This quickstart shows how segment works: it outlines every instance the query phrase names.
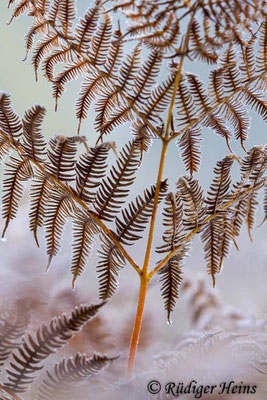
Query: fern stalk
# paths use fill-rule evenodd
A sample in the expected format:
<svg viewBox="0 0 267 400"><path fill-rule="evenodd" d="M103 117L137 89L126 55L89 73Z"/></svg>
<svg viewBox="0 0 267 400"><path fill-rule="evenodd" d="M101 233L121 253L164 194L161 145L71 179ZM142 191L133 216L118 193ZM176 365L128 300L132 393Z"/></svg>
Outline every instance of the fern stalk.
<svg viewBox="0 0 267 400"><path fill-rule="evenodd" d="M127 366L126 371L126 379L130 379L133 371L136 353L141 330L146 295L148 284L151 278L148 270L154 234L157 211L159 199L160 189L168 146L170 141L169 135L172 117L176 94L181 78L181 74L186 52L187 51L190 37L190 32L194 17L198 7L199 0L197 0L191 10L192 13L188 25L185 39L182 50L183 52L177 71L171 101L169 107L165 133L164 137L162 137L162 146L156 188L155 196L150 224L146 250L142 272L140 275L140 281L139 298L136 315L130 346Z"/></svg>

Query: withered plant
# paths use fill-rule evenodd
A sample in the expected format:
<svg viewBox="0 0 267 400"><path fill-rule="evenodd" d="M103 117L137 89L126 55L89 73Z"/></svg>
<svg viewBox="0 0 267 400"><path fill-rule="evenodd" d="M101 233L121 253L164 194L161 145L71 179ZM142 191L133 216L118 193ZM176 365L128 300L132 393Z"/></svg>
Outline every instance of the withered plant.
<svg viewBox="0 0 267 400"><path fill-rule="evenodd" d="M5 307L4 312L1 309L0 326L0 373L7 362L8 364L6 369L7 377L6 382L0 383L0 396L1 400L8 400L11 398L17 400L21 399L20 394L28 391L38 376L38 373L44 369L44 363L53 353L67 344L97 313L104 303L97 305L82 305L71 311L70 316L64 314L51 320L49 324L43 324L37 331L35 335L26 332L29 319L27 311L19 309L22 307ZM115 358L110 358L96 353L90 358L83 354L77 353L75 357L65 357L62 359L51 368L47 368L43 378L40 380L33 398L40 400L60 399L73 398L73 394L78 385L88 379L93 377L109 365Z"/></svg>
<svg viewBox="0 0 267 400"><path fill-rule="evenodd" d="M10 22L26 11L34 20L26 36L26 59L32 53L32 62L37 80L40 68L48 81L52 83L56 109L67 83L81 76L83 80L76 103L76 112L79 132L90 108L95 107L95 126L98 136L95 146L89 146L83 137L77 135L69 137L56 136L46 145L41 128L45 113L44 107L35 106L26 111L22 121L13 110L9 95L2 93L0 103L1 137L1 156L14 152L5 165L5 177L3 183L3 218L5 222L4 235L11 220L15 218L23 191L23 182L32 179L30 194L30 228L38 245L37 230L44 226L47 245L48 267L60 248L62 232L67 219L73 220L73 253L71 267L74 283L85 268L96 238L101 240L97 269L101 300L109 299L117 289L120 270L127 264L134 268L140 279L139 298L128 359L127 378L132 375L148 285L157 273L169 321L177 299L182 278L183 264L195 235L199 235L203 244L207 268L215 285L215 275L221 271L223 263L240 232L243 223L247 224L249 235L253 227L260 189L264 186L267 155L266 148L260 144L247 151L245 144L250 128L249 108L254 109L265 122L267 115L264 94L266 90L267 42L266 3L261 0L158 0L100 1L90 2L88 9L76 24L76 0L9 0L14 9ZM214 167L214 177L206 196L194 173L200 169L202 128L208 128L225 141L228 154ZM131 187L138 175L138 169L155 138L161 142L158 171L155 183L134 199L128 199ZM169 191L167 180L163 177L168 147L176 142L189 175L177 177L177 186ZM108 152L116 147L113 142L103 140L124 123L134 138L124 146L109 173L106 172ZM153 249L162 256L156 265L150 265L159 202L164 202L163 223L165 230L162 239ZM131 253L131 248L142 236L147 227L148 232L143 265L138 265ZM202 62L213 66L207 78L207 89L198 76L188 71L190 62ZM233 163L240 163L240 179L232 185L231 170ZM240 157L232 153L231 142L234 138L240 142L244 156ZM76 147L85 145L86 151L76 161Z"/></svg>

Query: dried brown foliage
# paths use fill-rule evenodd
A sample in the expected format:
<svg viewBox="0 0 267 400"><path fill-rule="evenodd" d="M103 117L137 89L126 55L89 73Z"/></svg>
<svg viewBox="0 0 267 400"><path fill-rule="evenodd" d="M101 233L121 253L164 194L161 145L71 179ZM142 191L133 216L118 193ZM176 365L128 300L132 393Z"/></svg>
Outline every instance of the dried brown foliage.
<svg viewBox="0 0 267 400"><path fill-rule="evenodd" d="M79 134L82 121L87 118L88 110L95 104L95 127L99 137L95 146L88 148L83 137L54 137L46 145L41 129L45 111L40 105L32 107L21 120L13 110L9 96L2 93L0 101L0 143L1 159L13 150L18 156L11 156L6 164L3 203L4 235L11 220L15 218L23 191L23 183L32 178L30 194L30 228L38 245L37 230L43 226L46 233L48 267L60 248L62 234L66 222L70 217L73 222L73 256L72 265L73 283L84 270L96 239L100 237L99 263L97 267L101 300L113 296L118 284L119 271L129 262L141 277L140 303L144 302L148 282L158 272L162 286L162 294L169 319L176 302L182 277L182 266L189 249L189 244L194 235L201 233L208 273L212 276L213 282L238 235L243 222L247 224L249 235L255 223L255 214L259 192L266 182L266 146L255 146L247 152L245 147L250 125L249 108L255 111L266 122L267 110L264 95L266 88L266 42L267 28L264 1L223 0L186 2L182 1L95 1L76 25L76 6L74 0L10 1L15 6L10 22L26 11L34 20L26 37L26 58L32 49L32 61L36 77L41 67L46 79L52 83L56 109L68 83L81 75L83 79L76 104ZM246 155L241 159L232 154L217 162L213 180L206 196L200 184L192 175L200 169L202 128L208 128L224 139L231 153L231 139L239 140ZM156 137L162 142L162 152L156 185L146 189L133 201L127 199L144 156ZM162 175L168 145L176 138L186 170L191 176L177 176L177 187L167 194L167 182ZM115 146L112 142L104 142L104 137L124 123L130 123L134 139L124 146L110 172L106 173L108 151ZM156 247L156 251L165 255L153 270L148 272L158 204L161 200L165 202L163 244ZM149 223L147 246L143 268L138 266L127 248L139 239ZM192 61L198 60L213 66L206 86L198 76L183 69L185 59ZM240 162L240 180L232 185L231 168L234 162ZM124 31L111 20L114 15L128 24ZM79 144L85 145L87 152L76 159L76 151ZM133 347L137 345L141 321L133 335ZM164 69L164 80L159 74Z"/></svg>

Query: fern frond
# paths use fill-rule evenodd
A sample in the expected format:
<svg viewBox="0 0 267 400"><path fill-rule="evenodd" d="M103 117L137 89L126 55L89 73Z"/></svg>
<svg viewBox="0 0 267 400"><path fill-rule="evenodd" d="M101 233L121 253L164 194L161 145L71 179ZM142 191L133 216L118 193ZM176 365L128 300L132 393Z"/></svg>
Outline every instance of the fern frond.
<svg viewBox="0 0 267 400"><path fill-rule="evenodd" d="M42 162L45 155L45 151L46 145L43 135L41 131L41 125L43 122L46 112L45 108L40 106L34 106L26 111L24 117L22 121L23 131L23 138L22 147L25 154L32 159L37 161Z"/></svg>
<svg viewBox="0 0 267 400"><path fill-rule="evenodd" d="M256 60L257 64L257 71L267 70L267 23L265 20L262 24L261 30L261 34L259 42L259 46L260 46Z"/></svg>
<svg viewBox="0 0 267 400"><path fill-rule="evenodd" d="M3 136L0 130L0 163L1 165L6 156L10 154L12 149L11 148L9 140L4 134Z"/></svg>
<svg viewBox="0 0 267 400"><path fill-rule="evenodd" d="M189 124L193 121L196 116L196 108L192 95L184 81L184 79L183 78L179 84L179 86L176 95L176 103L178 111L177 115L177 119L180 125L185 125Z"/></svg>
<svg viewBox="0 0 267 400"><path fill-rule="evenodd" d="M140 59L141 49L140 44L137 44L133 50L131 55L127 55L125 59L122 63L121 67L118 74L118 83L120 92L123 92L125 89L130 91L133 86L139 66L140 66Z"/></svg>
<svg viewBox="0 0 267 400"><path fill-rule="evenodd" d="M59 97L60 98L65 90L65 85L69 82L75 79L80 75L82 74L86 74L91 68L91 64L86 60L88 59L84 59L69 65L53 80L53 98L54 96L56 102L55 109L57 111Z"/></svg>
<svg viewBox="0 0 267 400"><path fill-rule="evenodd" d="M116 75L121 64L123 53L123 41L120 40L122 34L119 28L114 32L113 36L110 47L109 46L109 51L107 55L107 60L104 66L104 71L105 69L106 76L114 78Z"/></svg>
<svg viewBox="0 0 267 400"><path fill-rule="evenodd" d="M99 256L100 260L97 266L98 279L99 283L99 295L100 299L105 300L111 297L115 292L118 286L118 279L120 270L124 267L125 263L125 259L123 255L115 244L105 235L100 236L102 243L102 249L98 251Z"/></svg>
<svg viewBox="0 0 267 400"><path fill-rule="evenodd" d="M170 314L174 309L179 293L179 289L182 279L182 268L184 259L187 255L188 245L186 242L177 253L167 261L158 272L160 277L159 281L161 282L161 292L167 313L168 322L171 324ZM166 206L163 213L164 217L163 225L167 227L163 235L164 244L155 250L159 253L172 252L180 243L184 239L183 224L183 207L178 193L169 193L165 201Z"/></svg>
<svg viewBox="0 0 267 400"><path fill-rule="evenodd" d="M100 184L100 179L104 177L107 166L106 160L108 156L109 150L116 145L112 142L105 142L105 143L89 149L89 152L82 155L79 160L76 164L76 190L77 196L83 200L87 203L92 203L95 196L95 190Z"/></svg>
<svg viewBox="0 0 267 400"><path fill-rule="evenodd" d="M28 57L29 53L33 46L35 36L40 33L41 33L45 34L47 29L48 24L47 20L41 17L42 18L37 18L33 25L31 27L27 34L26 33L25 40L26 54L24 59L25 61Z"/></svg>
<svg viewBox="0 0 267 400"><path fill-rule="evenodd" d="M80 131L82 119L86 119L88 116L88 111L92 103L98 95L100 95L104 88L108 83L104 76L97 73L90 74L92 75L87 75L82 84L76 102L76 116L78 120L78 134Z"/></svg>
<svg viewBox="0 0 267 400"><path fill-rule="evenodd" d="M26 392L31 384L37 378L36 374L44 368L43 362L58 349L64 346L73 336L77 332L91 319L95 316L104 303L97 305L82 305L73 309L69 318L64 314L60 317L53 318L48 326L42 325L37 331L35 336L28 334L24 342L12 355L12 360L10 366L7 370L8 380L3 386L10 389L16 393L22 393Z"/></svg>
<svg viewBox="0 0 267 400"><path fill-rule="evenodd" d="M51 139L50 139L49 143L50 147L47 152L49 161L48 165L47 163L48 172L56 177L62 181L73 181L75 174L75 158L77 147L77 141L76 137L66 137L58 135Z"/></svg>
<svg viewBox="0 0 267 400"><path fill-rule="evenodd" d="M214 64L217 62L218 56L214 49L210 48L209 43L206 42L204 43L201 37L200 31L201 31L200 25L197 19L194 19L191 26L190 36L191 40L193 46L190 52L191 55L192 53L193 58L198 59L209 64Z"/></svg>
<svg viewBox="0 0 267 400"><path fill-rule="evenodd" d="M151 216L153 208L156 189L155 184L149 189L145 189L143 198L139 195L136 199L129 204L128 209L122 210L122 220L116 217L117 236L120 241L121 242L127 245L132 245L134 242L142 237L139 233L144 231L149 219ZM161 201L166 191L168 186L166 181L162 181L160 187L159 202Z"/></svg>
<svg viewBox="0 0 267 400"><path fill-rule="evenodd" d="M182 239L183 235L183 208L180 197L178 194L173 193L169 193L165 201L165 206L163 214L164 218L163 226L167 227L163 235L164 244L156 248L157 253L163 253L172 251L177 246L178 242Z"/></svg>
<svg viewBox="0 0 267 400"><path fill-rule="evenodd" d="M93 244L96 236L99 232L99 229L90 215L90 214L84 211L80 211L74 215L73 220L73 245L72 243L73 251L72 262L71 266L71 270L73 277L72 286L74 287L75 282L77 277L81 275L86 265L91 253Z"/></svg>
<svg viewBox="0 0 267 400"><path fill-rule="evenodd" d="M233 154L225 157L222 161L218 161L216 167L214 168L214 172L215 176L208 192L208 195L204 203L208 204L208 208L207 212L211 215L215 213L217 209L222 203L225 199L229 189L231 182L231 178L230 174L233 163L236 158Z"/></svg>
<svg viewBox="0 0 267 400"><path fill-rule="evenodd" d="M192 177L184 176L178 180L177 184L177 188L182 201L183 205L184 214L183 223L186 229L191 230L196 228L201 225L204 219L206 210L204 206L203 190L200 186L197 180L193 180Z"/></svg>
<svg viewBox="0 0 267 400"><path fill-rule="evenodd" d="M114 110L109 117L109 118L100 129L101 133L99 138L98 141L101 140L103 135L111 133L114 128L125 123L130 120L134 118L131 105L121 105Z"/></svg>
<svg viewBox="0 0 267 400"><path fill-rule="evenodd" d="M70 47L61 46L61 48L62 49L53 51L48 57L44 60L42 70L43 68L44 75L48 81L53 82L54 78L55 78L54 74L54 70L58 63L66 63L68 64L77 62L77 58L74 53L73 49L69 48Z"/></svg>
<svg viewBox="0 0 267 400"><path fill-rule="evenodd" d="M172 95L175 79L176 74L171 73L167 80L163 82L159 85L154 88L148 100L145 105L142 109L142 112L145 114L146 118L151 117L157 117L159 113L164 112L168 106Z"/></svg>
<svg viewBox="0 0 267 400"><path fill-rule="evenodd" d="M21 121L19 117L14 111L12 107L11 99L10 95L6 94L7 93L2 93L0 96L0 129L5 133L12 139L12 138L16 138L20 135L19 132L21 131L22 127Z"/></svg>
<svg viewBox="0 0 267 400"><path fill-rule="evenodd" d="M32 9L33 5L31 0L20 0L13 10L13 13L8 23L10 25L15 18L18 18L27 11Z"/></svg>
<svg viewBox="0 0 267 400"><path fill-rule="evenodd" d="M242 78L238 68L237 67L237 59L236 52L235 48L231 45L229 47L222 58L221 63L224 69L224 84L225 92L228 94L234 93L241 87L242 83Z"/></svg>
<svg viewBox="0 0 267 400"><path fill-rule="evenodd" d="M113 166L110 173L111 176L104 179L96 195L94 206L99 218L107 221L111 221L116 213L118 213L129 192L129 186L134 182L135 176L134 176L138 168L140 160L140 154L135 142L130 142L122 150L116 163L117 167Z"/></svg>
<svg viewBox="0 0 267 400"><path fill-rule="evenodd" d="M201 236L201 239L204 244L204 254L207 266L208 275L209 273L212 277L213 285L215 288L215 274L220 273L221 261L221 254L220 250L221 246L221 241L222 229L221 216L216 218L209 221L206 227Z"/></svg>
<svg viewBox="0 0 267 400"><path fill-rule="evenodd" d="M85 14L80 20L80 21L75 30L74 36L76 45L77 45L77 51L87 52L89 49L91 41L92 36L97 26L97 22L99 17L99 6L100 2L96 1L94 5L87 10Z"/></svg>
<svg viewBox="0 0 267 400"><path fill-rule="evenodd" d="M10 160L6 164L6 168L4 174L6 177L3 181L2 213L2 217L5 221L5 226L3 232L2 237L4 237L9 224L11 220L15 219L18 210L19 204L23 194L23 186L22 182L26 181L33 176L33 171L30 162L26 159L18 159L10 156Z"/></svg>
<svg viewBox="0 0 267 400"><path fill-rule="evenodd" d="M64 35L67 36L71 33L72 33L72 29L73 23L76 17L76 4L75 0L60 0L58 9L57 13L57 17L60 22L61 22L63 30Z"/></svg>
<svg viewBox="0 0 267 400"><path fill-rule="evenodd" d="M182 282L182 267L180 262L183 257L179 257L179 255L175 255L160 269L159 274L160 277L159 282L161 282L161 294L164 301L165 310L167 311L167 315L168 323L171 324L172 322L170 317L171 313L175 308L176 302L179 296L179 287Z"/></svg>
<svg viewBox="0 0 267 400"><path fill-rule="evenodd" d="M59 38L57 33L52 32L47 34L40 40L39 41L35 47L33 54L32 60L32 64L34 68L35 73L36 81L38 80L38 71L41 63L46 54L58 46L59 42Z"/></svg>
<svg viewBox="0 0 267 400"><path fill-rule="evenodd" d="M74 207L73 200L69 195L57 188L57 191L52 189L49 194L49 202L46 203L45 212L44 226L45 230L46 244L48 257L48 262L46 270L48 270L49 266L51 265L52 259L58 252L61 246L61 239L64 227L65 224L68 218L72 215Z"/></svg>
<svg viewBox="0 0 267 400"><path fill-rule="evenodd" d="M49 177L41 172L36 171L33 178L31 183L30 194L30 204L29 221L29 225L30 231L32 231L34 236L35 242L39 248L38 236L37 238L37 232L38 228L42 227L44 222L46 204L48 203L49 199L48 195L49 191Z"/></svg>
<svg viewBox="0 0 267 400"><path fill-rule="evenodd" d="M38 389L37 399L40 400L60 399L69 397L77 386L84 381L95 376L109 365L109 364L117 358L109 358L96 353L92 358L88 358L84 355L79 353L74 357L64 358L56 364L52 372L46 371L46 376L43 380Z"/></svg>
<svg viewBox="0 0 267 400"><path fill-rule="evenodd" d="M28 314L25 315L20 313L15 309L8 309L9 315L2 310L0 321L0 371L3 366L5 362L9 357L13 350L18 347L21 343L21 339L24 334L28 324L29 320Z"/></svg>
<svg viewBox="0 0 267 400"><path fill-rule="evenodd" d="M228 129L225 125L224 119L217 113L211 111L211 103L207 93L206 92L203 87L203 83L198 79L198 77L192 74L188 74L187 76L191 89L191 91L195 99L195 103L198 107L198 112L204 114L208 113L207 117L202 121L203 125L210 128L217 134L225 138L228 147L231 152L230 144L229 143L230 133Z"/></svg>
<svg viewBox="0 0 267 400"><path fill-rule="evenodd" d="M266 123L267 120L267 101L263 99L266 97L261 92L257 92L254 90L249 88L244 90L244 95L242 96L242 100L244 100L246 104L256 111L262 118Z"/></svg>
<svg viewBox="0 0 267 400"><path fill-rule="evenodd" d="M220 256L219 271L220 272L222 271L224 259L228 257L230 252L231 247L233 242L234 233L234 229L231 218L231 209L228 209L227 211L222 214L222 219L220 227L221 227L221 241L219 251Z"/></svg>
<svg viewBox="0 0 267 400"><path fill-rule="evenodd" d="M181 154L186 170L190 172L191 177L194 172L198 172L200 166L201 158L201 153L200 149L201 141L201 134L200 129L196 128L192 129L188 129L183 135L177 143L179 148L181 149Z"/></svg>
<svg viewBox="0 0 267 400"><path fill-rule="evenodd" d="M104 18L93 36L91 42L91 49L89 53L90 55L90 62L95 65L101 65L105 64L107 52L109 48L112 34L112 25L110 16L107 14L105 14Z"/></svg>
<svg viewBox="0 0 267 400"><path fill-rule="evenodd" d="M152 132L150 130L146 123L139 119L136 119L132 124L132 135L134 136L137 147L138 146L140 153L141 160L142 162L143 154L144 152L148 152L150 148L152 145L154 136Z"/></svg>
<svg viewBox="0 0 267 400"><path fill-rule="evenodd" d="M133 89L131 93L129 93L129 97L132 103L139 105L144 105L150 95L152 86L154 84L157 77L159 73L162 61L162 54L158 51L153 51L148 57L148 58L138 72L136 79L135 78Z"/></svg>

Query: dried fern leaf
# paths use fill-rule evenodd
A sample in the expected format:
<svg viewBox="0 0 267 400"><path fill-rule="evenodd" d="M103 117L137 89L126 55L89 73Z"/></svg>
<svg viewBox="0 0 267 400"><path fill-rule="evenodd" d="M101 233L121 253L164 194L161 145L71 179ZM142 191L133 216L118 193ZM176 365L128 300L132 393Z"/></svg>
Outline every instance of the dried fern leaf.
<svg viewBox="0 0 267 400"><path fill-rule="evenodd" d="M36 19L28 32L25 37L25 41L26 53L24 60L26 60L27 59L31 49L32 49L34 42L34 40L36 35L41 33L45 34L47 29L48 24L47 20L41 17Z"/></svg>
<svg viewBox="0 0 267 400"><path fill-rule="evenodd" d="M164 306L167 313L167 319L169 324L172 324L171 317L171 313L175 309L176 302L179 296L179 287L182 282L182 267L180 264L180 259L179 255L176 255L170 259L159 271L161 286L161 294L164 301Z"/></svg>
<svg viewBox="0 0 267 400"><path fill-rule="evenodd" d="M54 32L51 32L47 34L40 40L39 40L33 52L32 63L34 69L36 81L38 81L38 71L43 59L46 55L49 52L58 47L59 43L59 39L58 34Z"/></svg>
<svg viewBox="0 0 267 400"><path fill-rule="evenodd" d="M227 197L226 196L228 192L231 182L231 178L230 174L232 166L236 157L235 155L231 155L225 157L222 161L218 161L216 167L214 168L214 172L215 176L208 192L208 195L204 202L208 205L207 213L211 215L215 213L217 209Z"/></svg>
<svg viewBox="0 0 267 400"><path fill-rule="evenodd" d="M72 215L74 208L74 204L73 200L70 195L60 190L60 188L53 187L53 184L50 189L50 193L48 194L49 202L47 199L45 210L45 215L44 226L46 235L46 241L47 253L49 258L48 260L47 271L52 261L52 258L57 254L60 249L61 245L61 239L63 232L64 226L68 218Z"/></svg>
<svg viewBox="0 0 267 400"><path fill-rule="evenodd" d="M152 145L154 136L150 129L149 128L146 123L139 119L137 119L133 122L132 127L132 135L134 136L135 140L140 152L141 160L142 162L143 154L144 152L148 152L150 148Z"/></svg>
<svg viewBox="0 0 267 400"><path fill-rule="evenodd" d="M97 305L82 305L73 309L69 318L64 314L60 317L53 318L48 326L42 325L37 331L35 336L28 334L23 344L19 346L18 350L12 353L12 360L10 366L7 370L8 382L4 383L4 387L11 389L14 393L23 393L27 391L32 383L36 378L39 371L44 367L43 363L49 356L62 347L73 337L76 332L80 331L87 322L95 316L104 303Z"/></svg>
<svg viewBox="0 0 267 400"><path fill-rule="evenodd" d="M78 134L79 134L81 126L82 119L86 119L88 116L88 111L92 103L96 98L96 97L102 93L104 86L108 85L108 82L103 75L101 75L97 72L86 76L80 88L80 93L79 91L78 97L76 101L76 116L78 120Z"/></svg>
<svg viewBox="0 0 267 400"><path fill-rule="evenodd" d="M110 114L109 118L105 124L100 127L100 129L101 133L99 138L98 141L102 140L102 135L107 134L111 133L114 128L120 125L124 124L128 121L133 120L134 116L133 117L132 106L130 105L120 105L119 107L115 108L115 110Z"/></svg>
<svg viewBox="0 0 267 400"><path fill-rule="evenodd" d="M190 91L188 87L185 83L184 79L182 79L179 84L179 86L176 95L176 103L178 112L177 115L177 119L180 125L186 125L192 123L196 117L196 111L197 109Z"/></svg>
<svg viewBox="0 0 267 400"><path fill-rule="evenodd" d="M97 266L97 270L99 285L99 295L100 299L105 300L110 298L115 292L118 286L118 282L119 274L120 270L124 267L125 263L125 259L123 255L116 245L112 242L108 236L104 234L100 236L102 243L101 247L102 249L98 251L99 257L100 259Z"/></svg>
<svg viewBox="0 0 267 400"><path fill-rule="evenodd" d="M123 244L130 245L134 244L135 241L141 238L140 233L144 231L147 223L152 214L156 189L155 184L149 189L145 189L143 198L139 195L136 199L129 204L128 209L122 210L122 220L117 217L116 216L117 237ZM168 187L167 182L163 180L160 187L159 202L161 201Z"/></svg>
<svg viewBox="0 0 267 400"><path fill-rule="evenodd" d="M176 74L171 73L167 80L163 82L157 86L152 90L151 94L142 110L146 117L146 118L151 117L158 117L158 114L164 112L167 108L170 102L172 96L174 85Z"/></svg>
<svg viewBox="0 0 267 400"><path fill-rule="evenodd" d="M95 65L102 65L106 62L106 57L110 44L112 33L112 24L110 16L107 14L105 14L104 17L95 33L92 38L91 45L91 49L89 53L90 57L90 62Z"/></svg>
<svg viewBox="0 0 267 400"><path fill-rule="evenodd" d="M9 143L9 138L4 134L0 131L0 164L2 164L6 156L10 154L11 150L10 141Z"/></svg>
<svg viewBox="0 0 267 400"><path fill-rule="evenodd" d="M121 207L129 193L130 187L134 181L136 172L139 166L140 160L140 153L135 142L129 142L122 150L117 161L116 160L117 167L113 166L110 173L110 176L103 180L96 195L94 206L99 218L107 221L111 221L114 218L115 214L119 212Z"/></svg>
<svg viewBox="0 0 267 400"><path fill-rule="evenodd" d="M87 10L85 14L81 19L75 30L74 36L75 40L75 44L77 45L77 51L88 52L90 45L92 36L97 26L99 15L99 6L100 2L96 1L94 5Z"/></svg>
<svg viewBox="0 0 267 400"><path fill-rule="evenodd" d="M229 142L230 137L230 133L228 129L225 125L225 122L222 116L217 113L211 111L212 106L209 98L206 92L203 87L203 83L198 79L198 77L192 74L188 74L187 76L195 102L198 107L198 112L200 116L203 112L203 115L208 114L203 120L202 123L205 126L211 129L217 134L225 138L228 147L231 152L231 148Z"/></svg>
<svg viewBox="0 0 267 400"><path fill-rule="evenodd" d="M23 183L29 179L33 176L33 171L30 162L26 159L18 159L10 156L10 160L6 164L6 168L4 174L6 177L3 181L2 213L2 217L5 221L5 226L2 235L4 237L9 224L11 220L15 219L18 210L19 204L23 194Z"/></svg>
<svg viewBox="0 0 267 400"><path fill-rule="evenodd" d="M177 184L177 188L181 197L183 205L183 209L184 213L183 222L185 229L192 230L200 226L203 222L205 216L206 210L203 205L204 201L203 194L203 190L200 186L197 180L193 180L192 177L184 176L178 180Z"/></svg>
<svg viewBox="0 0 267 400"><path fill-rule="evenodd" d="M257 72L267 70L267 23L265 20L262 24L261 30L261 34L259 42L259 46L260 46L258 54L256 59L257 65Z"/></svg>
<svg viewBox="0 0 267 400"><path fill-rule="evenodd" d="M170 252L177 246L179 241L183 238L183 222L182 218L183 214L183 209L180 197L179 195L171 192L167 196L165 202L165 206L163 214L164 218L163 226L167 227L163 235L164 244L156 248L157 253L161 253Z"/></svg>
<svg viewBox="0 0 267 400"><path fill-rule="evenodd" d="M43 135L41 131L41 126L43 122L46 112L45 108L40 106L34 106L26 111L24 117L22 121L23 131L23 138L22 147L25 154L30 158L39 162L42 162L46 152L45 153L46 144Z"/></svg>
<svg viewBox="0 0 267 400"><path fill-rule="evenodd" d="M228 257L230 252L231 247L233 242L234 232L234 230L231 218L231 209L228 209L227 211L223 213L222 217L221 226L221 241L219 251L220 256L219 271L220 272L222 271L224 259Z"/></svg>
<svg viewBox="0 0 267 400"><path fill-rule="evenodd" d="M18 310L9 309L5 310L13 314L9 315L2 311L0 321L0 371L4 365L6 360L7 360L14 349L18 347L21 343L21 339L25 332L29 321L28 315L20 314L19 315Z"/></svg>
<svg viewBox="0 0 267 400"><path fill-rule="evenodd" d="M123 55L123 48L124 44L122 40L121 39L122 34L120 30L120 28L119 27L116 31L115 29L112 39L108 54L107 55L107 60L104 66L104 70L107 77L115 78L119 68L120 67Z"/></svg>
<svg viewBox="0 0 267 400"><path fill-rule="evenodd" d="M204 244L204 254L207 266L208 273L212 276L213 285L215 288L215 274L220 273L221 263L221 251L220 253L221 245L221 239L222 229L221 216L216 218L209 221L206 227L201 236L201 239Z"/></svg>
<svg viewBox="0 0 267 400"><path fill-rule="evenodd" d="M60 22L61 22L63 30L64 35L67 36L72 33L72 29L73 23L76 17L76 4L75 0L60 0L58 9L57 13L57 17Z"/></svg>
<svg viewBox="0 0 267 400"><path fill-rule="evenodd" d="M86 265L92 251L92 247L95 240L96 236L99 232L99 227L95 223L89 213L84 211L80 211L74 215L73 222L73 241L72 245L73 251L71 270L73 277L72 286L74 287L75 282L77 278L81 275Z"/></svg>
<svg viewBox="0 0 267 400"><path fill-rule="evenodd" d="M201 134L200 129L196 128L187 130L180 139L177 143L181 151L181 155L187 171L189 171L191 176L192 176L194 172L198 172L199 170L201 159L201 153L200 149L201 141Z"/></svg>
<svg viewBox="0 0 267 400"><path fill-rule="evenodd" d="M118 84L120 92L124 92L124 89L129 90L133 87L134 81L135 80L138 69L140 66L140 59L141 49L140 44L137 44L133 50L131 55L127 54L125 60L122 61L121 67L118 74Z"/></svg>
<svg viewBox="0 0 267 400"><path fill-rule="evenodd" d="M15 18L18 18L27 11L32 9L32 7L33 5L31 0L20 0L16 6L15 7L13 11L13 13L8 23L10 25Z"/></svg>
<svg viewBox="0 0 267 400"><path fill-rule="evenodd" d="M0 129L5 133L11 137L9 138L16 138L20 135L19 132L21 131L22 127L21 121L19 117L13 110L11 102L11 96L3 92L0 96Z"/></svg>
<svg viewBox="0 0 267 400"><path fill-rule="evenodd" d="M132 89L134 81L140 62L140 47L138 44L134 49L131 55L127 55L124 61L123 60L118 75L116 85L112 88L108 87L104 89L101 97L96 101L96 111L99 113L96 117L96 127L98 131L110 132L113 128L113 127L126 121L129 117L129 109L125 101L125 97L128 91ZM119 113L114 112L115 106L119 107ZM111 122L107 122L110 118ZM113 116L114 122L112 119Z"/></svg>
<svg viewBox="0 0 267 400"><path fill-rule="evenodd" d="M100 181L105 175L107 165L106 161L109 153L110 148L114 147L115 144L112 142L105 142L105 143L89 149L89 152L82 155L79 160L76 164L76 190L77 196L87 203L92 203L93 199L94 200L96 188L100 185Z"/></svg>
<svg viewBox="0 0 267 400"><path fill-rule="evenodd" d="M265 96L264 94L260 92L250 88L251 89L246 89L243 91L244 95L242 96L242 100L244 100L246 104L256 111L262 118L266 123L267 121L267 103L265 99L264 100Z"/></svg>
<svg viewBox="0 0 267 400"><path fill-rule="evenodd" d="M88 59L83 59L81 60L70 64L66 66L62 72L53 80L53 98L54 96L56 102L55 109L57 111L59 97L60 98L65 90L65 85L69 82L77 78L80 74L85 74L91 70L91 64L86 60Z"/></svg>
<svg viewBox="0 0 267 400"><path fill-rule="evenodd" d="M41 172L35 172L34 177L31 182L30 195L30 202L29 221L29 225L30 231L32 231L34 236L35 242L39 248L38 236L37 238L37 232L38 228L42 227L44 222L45 212L46 206L49 201L49 177Z"/></svg>
<svg viewBox="0 0 267 400"><path fill-rule="evenodd" d="M188 249L188 244L185 243L176 254L167 261L159 271L158 273L160 277L159 281L161 282L161 293L164 300L164 303L167 314L168 322L171 324L170 314L174 309L179 293L179 287L182 281L182 269L184 258L186 257ZM164 220L163 224L166 228L163 237L164 244L157 247L156 251L159 253L171 252L181 243L184 237L183 220L183 208L179 193L169 193L165 201L165 206L163 214L164 216Z"/></svg>
<svg viewBox="0 0 267 400"><path fill-rule="evenodd" d="M153 51L148 57L146 61L138 72L136 79L135 78L133 89L131 93L128 94L132 104L140 105L144 105L147 100L150 96L152 86L153 86L159 73L162 62L162 54L158 51Z"/></svg>
<svg viewBox="0 0 267 400"><path fill-rule="evenodd" d="M209 46L209 43L206 42L204 43L201 37L201 28L199 23L197 19L195 18L192 23L190 33L190 41L192 45L192 48L190 52L194 59L198 59L209 64L214 64L217 62L218 56L214 49Z"/></svg>
<svg viewBox="0 0 267 400"><path fill-rule="evenodd" d="M37 400L63 399L70 398L75 392L75 388L84 381L95 376L109 365L115 358L109 358L96 353L91 359L82 354L78 353L75 357L64 358L54 366L53 372L46 371L46 376L43 380L38 389Z"/></svg>
<svg viewBox="0 0 267 400"><path fill-rule="evenodd" d="M47 168L49 173L57 178L61 181L72 181L75 176L75 157L77 148L78 138L74 137L55 136L54 138L50 139L49 143L50 147L47 152L49 161Z"/></svg>
<svg viewBox="0 0 267 400"><path fill-rule="evenodd" d="M54 70L57 65L61 63L66 63L68 64L73 63L77 63L77 58L72 48L61 46L60 50L55 50L44 60L42 70L43 68L44 75L48 81L53 82L54 78L55 78L54 74Z"/></svg>

